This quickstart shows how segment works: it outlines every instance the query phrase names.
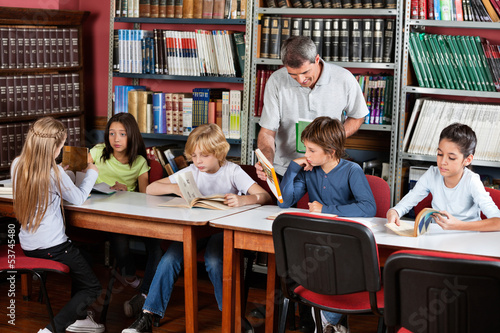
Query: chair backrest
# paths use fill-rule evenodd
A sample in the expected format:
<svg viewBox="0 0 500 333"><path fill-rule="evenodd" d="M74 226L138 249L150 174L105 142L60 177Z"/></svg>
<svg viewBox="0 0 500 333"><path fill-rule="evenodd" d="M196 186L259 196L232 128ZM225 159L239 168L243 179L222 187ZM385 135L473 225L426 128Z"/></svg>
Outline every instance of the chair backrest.
<svg viewBox="0 0 500 333"><path fill-rule="evenodd" d="M384 316L386 324L390 329L403 327L413 332L445 333L450 332L458 333L467 332L500 332L500 276L500 261L495 259L469 255L414 250L396 252L387 259L384 269L384 297L385 301Z"/></svg>
<svg viewBox="0 0 500 333"><path fill-rule="evenodd" d="M496 206L500 208L500 190L493 189L491 188L485 187L485 189L490 195ZM482 213L481 214L481 218L484 219L487 217Z"/></svg>
<svg viewBox="0 0 500 333"><path fill-rule="evenodd" d="M148 159L148 163L150 167L149 174L149 183L151 183L164 177L164 174L162 165L157 161L152 159Z"/></svg>
<svg viewBox="0 0 500 333"><path fill-rule="evenodd" d="M385 218L388 210L390 209L391 205L390 199L391 199L390 187L386 181L379 177L370 175L366 175L367 180L371 189L373 195L375 199L376 207L376 212L375 217L381 217Z"/></svg>
<svg viewBox="0 0 500 333"><path fill-rule="evenodd" d="M375 292L380 290L380 274L377 247L373 234L370 229L360 223L336 217L329 218L307 213L286 213L278 216L272 224L277 272L282 282L282 288L286 297L297 284L315 293L326 295L339 295L365 291Z"/></svg>
<svg viewBox="0 0 500 333"><path fill-rule="evenodd" d="M255 168L255 166L251 165L240 165L243 170L259 185L265 190L269 193L273 201L273 204L277 204L277 202L276 198L269 187L266 181L261 180L257 175Z"/></svg>

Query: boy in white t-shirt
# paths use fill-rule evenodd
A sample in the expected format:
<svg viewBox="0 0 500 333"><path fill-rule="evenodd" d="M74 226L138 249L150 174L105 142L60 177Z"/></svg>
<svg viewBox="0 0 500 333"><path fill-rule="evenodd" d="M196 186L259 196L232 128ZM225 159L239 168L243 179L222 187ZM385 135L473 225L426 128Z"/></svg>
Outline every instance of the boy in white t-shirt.
<svg viewBox="0 0 500 333"><path fill-rule="evenodd" d="M206 124L196 128L189 136L185 148L185 155L187 159L193 162L190 166L179 171L175 174L152 183L146 189L146 193L151 195L176 194L182 196L176 180L176 174L191 171L202 195L225 193L225 203L231 207L236 207L253 204L266 204L271 202L271 196L237 165L225 160L230 147L226 140L220 127L214 124ZM163 256L158 266L146 299L141 316L128 328L121 333L151 332L153 315L163 317L169 301L174 285L182 268L183 260L183 243L174 241ZM198 251L205 249L205 266L214 288L216 298L220 311L222 307L223 238L223 233L218 233L206 238L199 240L197 246Z"/></svg>

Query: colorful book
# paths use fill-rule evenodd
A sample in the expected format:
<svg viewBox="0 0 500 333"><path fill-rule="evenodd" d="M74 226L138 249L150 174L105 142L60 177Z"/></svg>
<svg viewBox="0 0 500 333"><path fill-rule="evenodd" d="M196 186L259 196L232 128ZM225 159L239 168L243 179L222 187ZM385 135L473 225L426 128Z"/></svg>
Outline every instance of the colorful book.
<svg viewBox="0 0 500 333"><path fill-rule="evenodd" d="M441 214L439 211L431 208L423 208L419 213L415 219L415 223L413 224L400 220L400 226L398 226L394 223L387 223L386 226L397 234L401 236L412 237L416 237L422 235L426 233L428 229L430 224L433 220L434 214Z"/></svg>
<svg viewBox="0 0 500 333"><path fill-rule="evenodd" d="M279 202L282 204L283 200L277 176L274 167L261 151L260 149L256 149L255 154L257 157L259 162L267 176L267 183L269 187Z"/></svg>

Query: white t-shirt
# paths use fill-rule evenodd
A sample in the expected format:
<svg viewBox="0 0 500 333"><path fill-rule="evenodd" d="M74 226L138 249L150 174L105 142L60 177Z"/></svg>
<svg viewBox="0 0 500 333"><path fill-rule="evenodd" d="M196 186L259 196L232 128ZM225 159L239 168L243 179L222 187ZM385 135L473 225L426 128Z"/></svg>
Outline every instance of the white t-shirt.
<svg viewBox="0 0 500 333"><path fill-rule="evenodd" d="M217 172L212 174L205 172L200 172L198 168L192 164L168 177L171 183L177 183L176 176L178 174L190 171L192 172L194 179L202 195L223 194L231 193L240 195L247 194L248 190L255 182L239 165L226 161Z"/></svg>
<svg viewBox="0 0 500 333"><path fill-rule="evenodd" d="M415 186L394 208L398 213L400 217L404 215L430 193L432 194L432 208L439 210L444 210L448 212L456 218L462 221L476 221L481 220L480 214L482 211L487 218L500 217L500 211L484 187L478 175L467 168L464 169L464 173L458 184L453 188L449 188L445 186L443 177L436 166L431 166L418 181Z"/></svg>

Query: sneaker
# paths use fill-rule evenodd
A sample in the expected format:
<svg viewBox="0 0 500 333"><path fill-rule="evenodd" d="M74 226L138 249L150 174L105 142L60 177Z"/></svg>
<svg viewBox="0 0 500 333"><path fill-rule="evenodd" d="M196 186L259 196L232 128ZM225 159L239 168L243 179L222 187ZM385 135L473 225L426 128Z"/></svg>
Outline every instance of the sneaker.
<svg viewBox="0 0 500 333"><path fill-rule="evenodd" d="M70 332L91 333L101 333L105 331L105 327L103 324L99 324L94 321L92 311L88 311L86 319L81 320L77 320L72 324L66 328L66 331Z"/></svg>
<svg viewBox="0 0 500 333"><path fill-rule="evenodd" d="M344 326L340 324L332 325L333 324L329 324L324 327L323 328L323 333L349 333L349 330Z"/></svg>
<svg viewBox="0 0 500 333"><path fill-rule="evenodd" d="M124 279L125 283L135 289L137 289L141 284L142 279L136 276L131 277L133 278L128 278L124 277Z"/></svg>
<svg viewBox="0 0 500 333"><path fill-rule="evenodd" d="M134 296L129 300L124 302L124 312L127 317L137 317L140 313L145 302L145 297L142 293Z"/></svg>
<svg viewBox="0 0 500 333"><path fill-rule="evenodd" d="M142 312L141 316L132 324L129 328L122 330L122 333L152 333L152 320L153 314L151 313L146 312Z"/></svg>
<svg viewBox="0 0 500 333"><path fill-rule="evenodd" d="M43 329L41 329L37 332L40 333L52 333L49 329L45 328Z"/></svg>

